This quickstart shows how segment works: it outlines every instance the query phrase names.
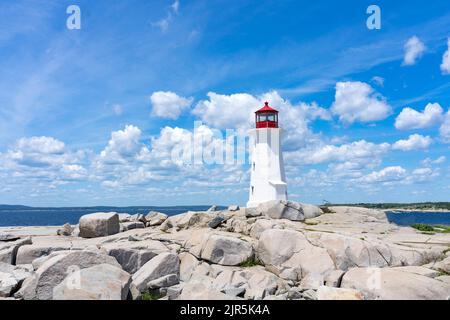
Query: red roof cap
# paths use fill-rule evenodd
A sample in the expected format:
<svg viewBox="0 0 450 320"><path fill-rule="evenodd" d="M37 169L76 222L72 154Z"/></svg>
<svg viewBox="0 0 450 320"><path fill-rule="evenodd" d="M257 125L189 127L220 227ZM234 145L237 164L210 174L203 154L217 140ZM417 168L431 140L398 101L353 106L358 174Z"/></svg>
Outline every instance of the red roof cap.
<svg viewBox="0 0 450 320"><path fill-rule="evenodd" d="M254 113L259 113L274 112L278 113L278 111L269 106L269 103L267 102L265 102L265 106Z"/></svg>

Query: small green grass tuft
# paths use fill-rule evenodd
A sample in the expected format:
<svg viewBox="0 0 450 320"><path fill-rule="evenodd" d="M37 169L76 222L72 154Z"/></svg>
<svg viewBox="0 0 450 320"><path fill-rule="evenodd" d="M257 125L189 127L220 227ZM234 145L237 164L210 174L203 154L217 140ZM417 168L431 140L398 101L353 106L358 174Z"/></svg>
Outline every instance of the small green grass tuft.
<svg viewBox="0 0 450 320"><path fill-rule="evenodd" d="M304 224L311 226L314 226L319 224L319 222L308 221L304 221Z"/></svg>
<svg viewBox="0 0 450 320"><path fill-rule="evenodd" d="M250 267L263 265L257 258L253 257L250 258L243 262L238 266L242 267Z"/></svg>
<svg viewBox="0 0 450 320"><path fill-rule="evenodd" d="M450 226L438 225L417 224L416 224L414 224L410 226L416 230L423 231L421 232L427 234L442 233L450 233Z"/></svg>
<svg viewBox="0 0 450 320"><path fill-rule="evenodd" d="M147 301L158 300L164 296L160 293L156 291L149 291L144 293L143 292L141 299Z"/></svg>

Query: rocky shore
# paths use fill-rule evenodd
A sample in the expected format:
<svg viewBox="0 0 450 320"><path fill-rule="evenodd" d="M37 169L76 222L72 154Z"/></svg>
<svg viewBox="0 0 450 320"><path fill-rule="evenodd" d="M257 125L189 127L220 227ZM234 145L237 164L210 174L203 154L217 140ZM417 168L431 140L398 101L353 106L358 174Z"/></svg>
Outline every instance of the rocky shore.
<svg viewBox="0 0 450 320"><path fill-rule="evenodd" d="M324 208L293 202L270 201L255 208L241 208L234 206L220 212L214 206L206 212L191 212L169 217L159 212L151 212L147 215L133 215L110 213L99 213L83 216L76 226L66 225L59 228L46 227L0 228L0 299L47 300L145 299L192 300L212 299L287 300L410 299L450 300L450 234L426 234L409 227L401 227L388 223L384 211L352 207L332 207Z"/></svg>

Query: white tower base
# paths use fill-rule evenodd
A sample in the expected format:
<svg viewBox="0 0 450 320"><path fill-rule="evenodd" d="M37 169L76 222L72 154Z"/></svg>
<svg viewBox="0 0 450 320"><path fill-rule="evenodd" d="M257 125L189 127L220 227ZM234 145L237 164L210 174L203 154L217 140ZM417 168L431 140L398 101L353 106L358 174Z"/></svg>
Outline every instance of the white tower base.
<svg viewBox="0 0 450 320"><path fill-rule="evenodd" d="M249 200L246 207L255 207L264 202L272 200L287 200L287 187L284 168L283 158L281 148L281 137L282 129L278 128L259 128L250 130L250 149L252 162L251 163L251 181L249 193Z"/></svg>

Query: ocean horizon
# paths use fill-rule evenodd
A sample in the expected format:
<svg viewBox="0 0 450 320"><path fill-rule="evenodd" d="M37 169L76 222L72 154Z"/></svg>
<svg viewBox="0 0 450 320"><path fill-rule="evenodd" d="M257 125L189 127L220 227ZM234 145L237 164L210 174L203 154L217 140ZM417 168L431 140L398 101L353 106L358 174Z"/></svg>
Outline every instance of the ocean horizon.
<svg viewBox="0 0 450 320"><path fill-rule="evenodd" d="M132 206L126 207L104 206L82 207L32 207L17 205L0 205L0 227L29 226L60 226L68 223L73 225L78 223L80 217L87 214L98 212L112 212L134 214L147 214L151 211L157 211L166 214L170 216L191 211L207 211L212 205L172 206ZM227 208L223 206L217 206L221 209Z"/></svg>
<svg viewBox="0 0 450 320"><path fill-rule="evenodd" d="M61 226L67 223L74 225L78 223L80 217L86 214L98 212L112 212L134 214L147 214L151 211L157 211L171 216L191 211L207 211L212 205L191 205L169 206L129 206L125 207L107 206L77 207L32 207L20 205L0 205L0 227L57 226ZM418 223L434 225L450 225L450 212L410 211L398 212L390 211L386 211L387 219L392 223L403 226L413 225ZM228 208L225 206L217 206L222 210Z"/></svg>

